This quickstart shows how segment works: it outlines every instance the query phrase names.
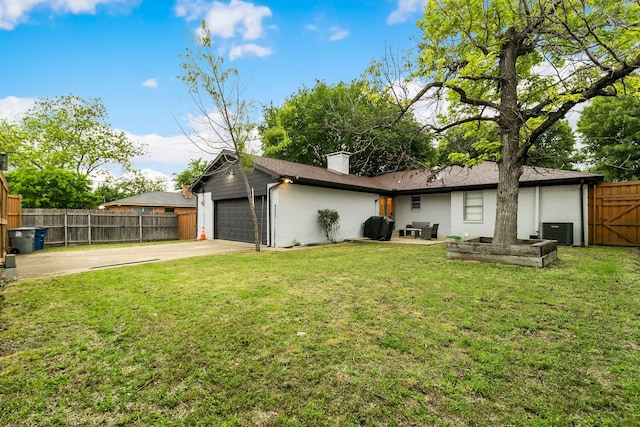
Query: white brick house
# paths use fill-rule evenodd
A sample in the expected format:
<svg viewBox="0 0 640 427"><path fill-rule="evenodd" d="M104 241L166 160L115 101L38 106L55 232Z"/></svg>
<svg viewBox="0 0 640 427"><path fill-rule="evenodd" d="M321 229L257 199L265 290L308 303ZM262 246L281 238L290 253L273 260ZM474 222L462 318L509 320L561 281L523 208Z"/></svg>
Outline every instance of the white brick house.
<svg viewBox="0 0 640 427"><path fill-rule="evenodd" d="M326 238L317 221L318 209L336 209L340 215L340 229L337 240L363 237L363 222L371 216L386 215L392 218L399 229L414 221L427 221L439 224L438 237L450 235L493 236L496 209L497 165L489 161L469 169L455 166L436 171L426 169L397 172L370 178L348 174L348 152L329 155L327 169L258 156L254 156L254 168L249 177L261 230L262 243L272 247L286 247L298 242L304 245L325 242ZM518 237L524 239L540 234L542 223L557 222L573 224L574 246L588 243L587 187L603 180L601 175L569 171L526 167L521 179L518 219ZM213 160L204 174L190 188L198 198L198 230L205 228L207 238L246 241L253 242L253 226L243 185L232 152L225 151Z"/></svg>

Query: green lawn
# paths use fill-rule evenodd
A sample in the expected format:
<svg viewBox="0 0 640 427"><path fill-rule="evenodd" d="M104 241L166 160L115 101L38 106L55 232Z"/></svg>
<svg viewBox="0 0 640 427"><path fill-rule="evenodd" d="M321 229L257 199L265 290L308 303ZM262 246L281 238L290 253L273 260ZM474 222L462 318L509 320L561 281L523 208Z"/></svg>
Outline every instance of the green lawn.
<svg viewBox="0 0 640 427"><path fill-rule="evenodd" d="M602 426L640 425L640 255L638 249L612 248L559 248L560 261L545 270L446 260L443 246L396 245L371 243L328 246L302 250L251 252L180 260L11 284L0 290L0 425L136 425L315 426L505 425Z"/></svg>

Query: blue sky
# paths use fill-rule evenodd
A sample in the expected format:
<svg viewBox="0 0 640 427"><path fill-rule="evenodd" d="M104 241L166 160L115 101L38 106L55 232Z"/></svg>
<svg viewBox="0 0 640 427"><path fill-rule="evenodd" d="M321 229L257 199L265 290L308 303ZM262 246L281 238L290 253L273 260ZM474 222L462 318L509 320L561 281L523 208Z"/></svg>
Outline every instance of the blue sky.
<svg viewBox="0 0 640 427"><path fill-rule="evenodd" d="M147 144L150 152L147 157L134 160L137 168L154 170L169 176L184 169L190 158L207 157L188 142L179 125L190 114L198 114L185 85L177 77L181 73L179 56L191 42L191 34L204 18L208 20L215 44L226 61L238 69L246 86L245 97L261 105L272 102L277 105L304 86L312 86L317 79L332 83L357 79L372 60L382 58L386 48L403 51L414 48L419 35L416 22L421 16L424 0L336 0L332 1L272 0L243 1L235 0L208 1L202 0L0 0L0 55L3 59L0 69L0 117L10 118L30 107L36 98L73 94L85 98L101 98L108 111L113 128L125 131L133 139Z"/></svg>

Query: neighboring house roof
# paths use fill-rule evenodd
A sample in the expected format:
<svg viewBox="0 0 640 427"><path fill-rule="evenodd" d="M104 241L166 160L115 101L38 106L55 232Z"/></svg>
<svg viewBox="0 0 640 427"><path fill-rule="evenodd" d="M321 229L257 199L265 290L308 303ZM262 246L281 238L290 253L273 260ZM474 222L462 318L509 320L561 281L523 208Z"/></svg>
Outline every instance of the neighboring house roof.
<svg viewBox="0 0 640 427"><path fill-rule="evenodd" d="M103 206L139 206L162 207L196 207L197 201L195 197L185 197L179 192L165 192L155 191L104 203Z"/></svg>
<svg viewBox="0 0 640 427"><path fill-rule="evenodd" d="M451 191L457 189L496 188L498 181L498 167L496 163L488 161L472 167L450 166L440 169L419 169L395 172L373 177L339 174L320 167L312 166L259 156L253 156L255 168L278 179L290 178L295 183L334 188L350 189L360 191L373 191L385 193L430 193ZM603 182L603 175L571 171L525 166L523 174L520 179L521 186L529 186ZM203 182L220 158L228 158L232 153L225 151L214 160L208 169L191 187L195 188Z"/></svg>

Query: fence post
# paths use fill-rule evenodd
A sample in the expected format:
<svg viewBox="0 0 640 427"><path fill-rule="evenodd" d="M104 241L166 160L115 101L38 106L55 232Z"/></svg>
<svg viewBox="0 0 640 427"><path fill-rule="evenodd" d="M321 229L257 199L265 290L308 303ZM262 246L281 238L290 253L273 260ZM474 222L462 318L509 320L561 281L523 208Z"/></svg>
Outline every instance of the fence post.
<svg viewBox="0 0 640 427"><path fill-rule="evenodd" d="M87 225L88 229L88 235L87 233L88 239L88 245L91 245L91 214L89 214L87 215L88 219Z"/></svg>
<svg viewBox="0 0 640 427"><path fill-rule="evenodd" d="M142 242L143 240L143 229L142 218L142 214L140 214L139 217L139 241Z"/></svg>
<svg viewBox="0 0 640 427"><path fill-rule="evenodd" d="M65 210L64 217L64 244L66 248L68 245L68 218L67 216L68 214Z"/></svg>

